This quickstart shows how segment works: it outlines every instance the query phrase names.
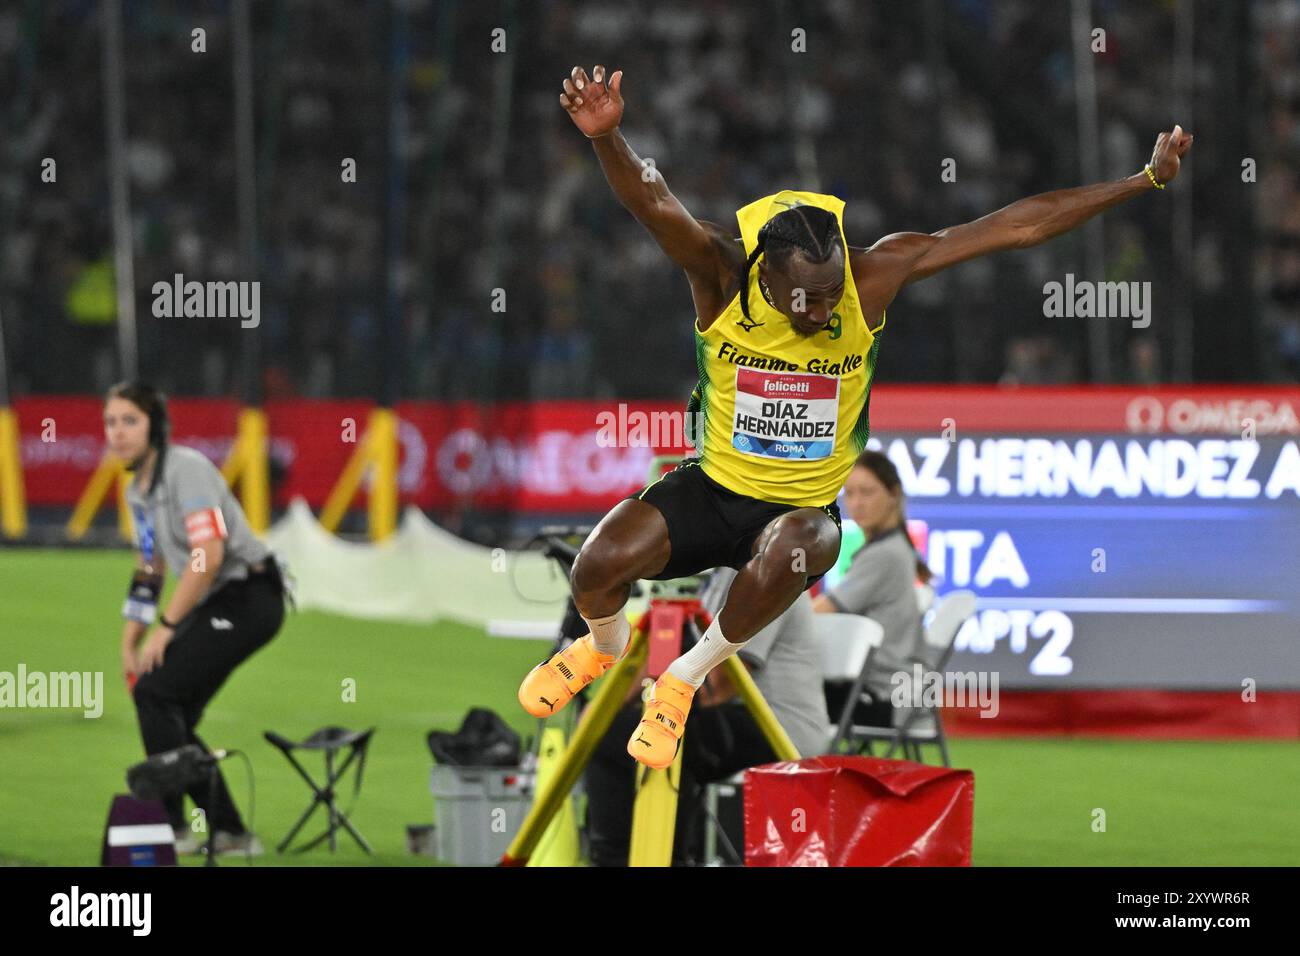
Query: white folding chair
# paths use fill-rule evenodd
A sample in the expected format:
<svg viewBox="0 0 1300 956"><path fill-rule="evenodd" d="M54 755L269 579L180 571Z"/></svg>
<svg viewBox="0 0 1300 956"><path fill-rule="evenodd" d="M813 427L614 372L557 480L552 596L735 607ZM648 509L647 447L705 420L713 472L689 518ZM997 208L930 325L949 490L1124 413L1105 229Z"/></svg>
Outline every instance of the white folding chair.
<svg viewBox="0 0 1300 956"><path fill-rule="evenodd" d="M829 683L850 683L851 687L838 723L828 728L829 738L827 750L833 753L849 732L854 704L862 695L872 651L883 643L883 628L879 623L862 615L842 613L827 613L814 615L814 625L822 650L823 680Z"/></svg>
<svg viewBox="0 0 1300 956"><path fill-rule="evenodd" d="M923 616L927 614L933 606L936 596L936 592L933 586L929 584L917 584L914 589L920 612Z"/></svg>
<svg viewBox="0 0 1300 956"><path fill-rule="evenodd" d="M940 707L910 707L901 715L895 710L896 726L888 728L850 725L845 733L837 736L836 743L844 740L864 743L867 754L872 754L872 741L887 741L890 745L884 756L889 757L900 748L905 758L923 763L921 746L926 743L938 745L944 766L951 766ZM951 656L958 631L975 611L975 594L967 589L947 594L935 609L928 625L922 626L926 652L924 656L911 658L907 664L918 663L925 669L943 673ZM914 688L913 700L919 699L921 688Z"/></svg>

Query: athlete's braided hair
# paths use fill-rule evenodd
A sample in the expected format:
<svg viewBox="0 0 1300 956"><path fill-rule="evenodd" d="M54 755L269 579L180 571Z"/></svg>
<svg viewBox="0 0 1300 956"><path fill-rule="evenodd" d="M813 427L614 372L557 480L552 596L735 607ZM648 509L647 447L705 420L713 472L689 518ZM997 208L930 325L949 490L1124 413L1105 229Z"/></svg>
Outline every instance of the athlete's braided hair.
<svg viewBox="0 0 1300 956"><path fill-rule="evenodd" d="M797 249L810 262L815 264L828 261L843 243L837 218L833 212L816 206L800 205L783 211L772 218L760 228L755 248L746 261L742 285L741 304L743 315L748 321L748 283L751 267L760 255L766 253L768 261L778 268L784 266Z"/></svg>

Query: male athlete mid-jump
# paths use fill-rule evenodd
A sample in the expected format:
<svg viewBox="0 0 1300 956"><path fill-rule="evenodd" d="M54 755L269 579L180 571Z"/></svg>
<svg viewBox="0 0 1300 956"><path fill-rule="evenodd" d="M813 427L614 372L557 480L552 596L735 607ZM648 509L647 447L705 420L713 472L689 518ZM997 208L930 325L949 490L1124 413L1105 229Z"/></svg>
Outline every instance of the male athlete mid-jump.
<svg viewBox="0 0 1300 956"><path fill-rule="evenodd" d="M738 211L739 239L714 223L697 220L675 198L658 172L643 164L620 134L622 70L609 75L597 64L591 76L574 66L559 102L588 139L617 198L686 273L696 309L695 336L699 380L689 407L699 413L699 454L618 504L597 525L581 549L570 577L574 600L591 632L527 674L518 692L521 705L534 716L548 716L613 666L629 644L630 624L623 610L635 580L676 578L723 565L739 570L724 605L697 645L676 659L658 680L627 750L642 764L666 768L676 755L694 694L710 670L740 648L834 565L840 549L840 517L834 501L867 438L869 395L888 306L902 287L977 256L1039 244L1075 228L1104 210L1173 181L1193 139L1178 126L1159 135L1148 166L1122 180L1049 192L1017 201L980 219L936 232L887 234L868 249L848 246L842 230L843 201L833 196L788 190L758 199Z"/></svg>

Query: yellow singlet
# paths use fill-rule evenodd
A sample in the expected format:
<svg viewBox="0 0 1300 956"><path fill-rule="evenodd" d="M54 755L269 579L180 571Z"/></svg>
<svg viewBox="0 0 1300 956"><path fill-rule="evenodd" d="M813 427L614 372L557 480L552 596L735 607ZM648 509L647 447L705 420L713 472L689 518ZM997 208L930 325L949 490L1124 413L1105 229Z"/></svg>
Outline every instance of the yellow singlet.
<svg viewBox="0 0 1300 956"><path fill-rule="evenodd" d="M768 304L757 283L759 259L751 267L747 284L706 331L700 331L698 316L694 327L699 381L689 401L702 470L712 479L739 494L771 502L820 507L833 502L867 440L869 396L885 317L871 330L860 308L843 233L843 201L831 195L785 190L756 201L737 211L746 257L756 248L758 231L771 217L795 205L814 205L836 214L845 251L845 285L827 328L807 338L797 333L783 314ZM747 322L741 308L740 295L747 293L750 318Z"/></svg>

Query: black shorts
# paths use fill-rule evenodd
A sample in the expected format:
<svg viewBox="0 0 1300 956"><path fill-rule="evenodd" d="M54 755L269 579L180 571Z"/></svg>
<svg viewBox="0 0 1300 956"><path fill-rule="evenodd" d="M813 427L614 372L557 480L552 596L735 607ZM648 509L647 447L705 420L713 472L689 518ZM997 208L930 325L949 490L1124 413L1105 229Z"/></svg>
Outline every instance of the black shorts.
<svg viewBox="0 0 1300 956"><path fill-rule="evenodd" d="M799 506L764 501L735 493L707 476L696 458L689 458L655 481L627 498L648 502L662 513L667 523L671 552L667 566L650 580L663 580L693 575L722 565L739 570L751 560L754 541L775 517L796 510ZM841 517L837 504L833 502L821 508L841 530ZM804 591L812 587L823 575L809 576Z"/></svg>

